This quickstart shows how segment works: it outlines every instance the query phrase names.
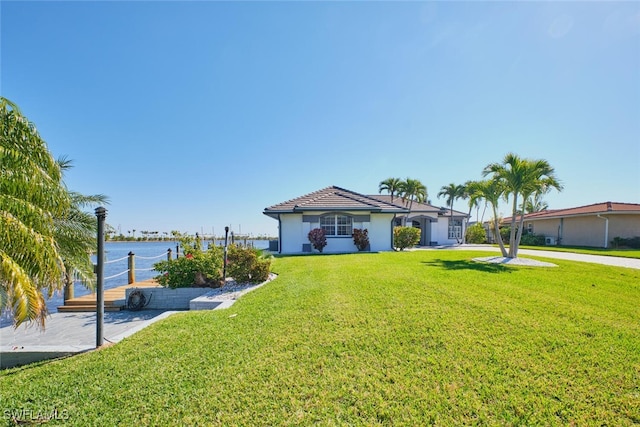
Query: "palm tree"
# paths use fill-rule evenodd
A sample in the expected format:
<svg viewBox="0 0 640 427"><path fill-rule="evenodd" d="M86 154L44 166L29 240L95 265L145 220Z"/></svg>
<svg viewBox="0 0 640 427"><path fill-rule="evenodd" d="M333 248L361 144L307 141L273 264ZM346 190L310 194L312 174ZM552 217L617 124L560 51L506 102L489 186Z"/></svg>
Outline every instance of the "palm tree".
<svg viewBox="0 0 640 427"><path fill-rule="evenodd" d="M407 178L405 181L401 182L400 190L400 194L405 205L408 199L409 203L408 207L410 212L414 201L422 203L426 200L428 196L427 191L427 187L420 181L416 179Z"/></svg>
<svg viewBox="0 0 640 427"><path fill-rule="evenodd" d="M469 209L467 217L467 224L471 216L471 212L474 207L477 209L477 213L476 217L479 221L479 202L482 198L481 194L478 193L478 189L479 183L476 181L468 181L463 184L463 188L462 195L459 197L464 200L469 199L468 205ZM463 244L466 240L466 232L463 236Z"/></svg>
<svg viewBox="0 0 640 427"><path fill-rule="evenodd" d="M21 113L17 106L6 98L0 97L0 307L12 312L16 326L27 320L35 320L43 327L47 311L43 291L51 295L63 286L65 270L61 250L56 240L56 219L64 218L71 208L72 200L62 181L61 165L53 158L34 126Z"/></svg>
<svg viewBox="0 0 640 427"><path fill-rule="evenodd" d="M469 204L469 210L468 215L470 216L473 208L475 207L477 211L476 216L478 222L483 223L483 217L481 218L479 214L479 209L481 200L485 200L484 209L486 211L487 202L484 197L482 189L483 183L482 181L467 181L464 185L465 189L464 194L462 197L464 199L469 199L468 206ZM484 217L484 210L483 214Z"/></svg>
<svg viewBox="0 0 640 427"><path fill-rule="evenodd" d="M494 178L501 181L504 186L504 198L512 198L512 207L511 230L508 257L513 258L517 257L519 243L522 235L522 228L525 216L520 214L519 229L516 229L516 224L518 212L518 200L520 196L525 203L533 194L553 188L561 191L562 187L555 175L555 171L546 160L536 160L524 159L512 153L508 153L501 163L493 163L486 166L483 172L484 177L492 173Z"/></svg>
<svg viewBox="0 0 640 427"><path fill-rule="evenodd" d="M54 218L55 226L55 239L59 247L60 252L66 270L64 278L64 297L65 301L73 297L74 283L75 277L89 288L93 288L94 282L93 264L89 254L97 248L97 222L94 214L82 210L85 208L108 204L108 198L100 194L87 196L76 192L69 192L71 199L71 205L69 211L62 217ZM63 158L58 161L63 172L71 168L71 162Z"/></svg>
<svg viewBox="0 0 640 427"><path fill-rule="evenodd" d="M379 193L386 191L391 197L391 201L393 204L394 196L400 192L402 187L402 180L398 178L387 178L379 183Z"/></svg>
<svg viewBox="0 0 640 427"><path fill-rule="evenodd" d="M449 207L450 211L450 227L453 227L453 204L456 199L463 197L466 188L462 185L457 185L451 182L449 185L441 187L440 191L437 195L437 197L446 197L446 202ZM456 237L456 242L461 243L456 234Z"/></svg>
<svg viewBox="0 0 640 427"><path fill-rule="evenodd" d="M542 199L546 191L537 193L527 200L525 201L524 206L524 213L530 213L539 212L545 210L549 207L547 202Z"/></svg>

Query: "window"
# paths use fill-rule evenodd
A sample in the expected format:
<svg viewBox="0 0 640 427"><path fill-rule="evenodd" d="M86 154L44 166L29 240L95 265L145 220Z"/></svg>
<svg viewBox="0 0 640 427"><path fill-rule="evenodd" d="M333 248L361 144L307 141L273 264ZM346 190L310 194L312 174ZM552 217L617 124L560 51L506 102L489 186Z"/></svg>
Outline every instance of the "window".
<svg viewBox="0 0 640 427"><path fill-rule="evenodd" d="M449 218L448 237L448 239L461 239L462 237L462 221L459 219L453 219Z"/></svg>
<svg viewBox="0 0 640 427"><path fill-rule="evenodd" d="M527 226L527 230L529 234L533 234L533 223L528 223Z"/></svg>
<svg viewBox="0 0 640 427"><path fill-rule="evenodd" d="M321 216L320 221L320 226L325 232L326 236L351 236L353 227L352 222L352 217L347 215L331 214Z"/></svg>

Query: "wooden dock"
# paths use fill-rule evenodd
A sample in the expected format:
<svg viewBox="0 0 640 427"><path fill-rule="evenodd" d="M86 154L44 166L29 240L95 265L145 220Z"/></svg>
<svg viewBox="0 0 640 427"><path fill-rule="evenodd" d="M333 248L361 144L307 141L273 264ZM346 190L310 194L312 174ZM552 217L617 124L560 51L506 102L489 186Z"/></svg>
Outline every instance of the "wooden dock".
<svg viewBox="0 0 640 427"><path fill-rule="evenodd" d="M160 285L152 279L144 281L138 282L110 289L104 291L104 311L119 311L126 306L126 289L131 288L154 287L159 287ZM96 293L70 299L65 301L65 305L58 307L58 312L96 312L97 301L96 300Z"/></svg>

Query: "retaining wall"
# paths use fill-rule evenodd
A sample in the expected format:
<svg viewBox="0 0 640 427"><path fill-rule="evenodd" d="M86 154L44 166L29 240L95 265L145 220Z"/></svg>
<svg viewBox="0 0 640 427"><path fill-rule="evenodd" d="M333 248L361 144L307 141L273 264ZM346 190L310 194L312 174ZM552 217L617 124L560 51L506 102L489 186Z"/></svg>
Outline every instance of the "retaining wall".
<svg viewBox="0 0 640 427"><path fill-rule="evenodd" d="M137 290L141 291L145 297L148 304L143 308L148 309L177 310L189 310L191 300L206 294L211 291L211 288L180 288L174 289L157 287L159 288L132 288L126 289L125 306L130 294Z"/></svg>

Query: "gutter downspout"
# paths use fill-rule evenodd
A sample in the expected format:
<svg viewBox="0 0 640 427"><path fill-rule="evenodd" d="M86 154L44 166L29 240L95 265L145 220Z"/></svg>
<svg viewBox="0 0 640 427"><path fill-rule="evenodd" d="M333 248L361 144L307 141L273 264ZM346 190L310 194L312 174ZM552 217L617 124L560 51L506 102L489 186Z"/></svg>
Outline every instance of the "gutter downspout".
<svg viewBox="0 0 640 427"><path fill-rule="evenodd" d="M282 233L281 220L281 216L282 215L278 214L278 253L281 254L282 254L282 247L281 249L282 243Z"/></svg>
<svg viewBox="0 0 640 427"><path fill-rule="evenodd" d="M601 219L605 220L605 228L604 245L605 250L608 246L608 237L609 219L605 217L603 217L599 214L597 214L597 217Z"/></svg>

